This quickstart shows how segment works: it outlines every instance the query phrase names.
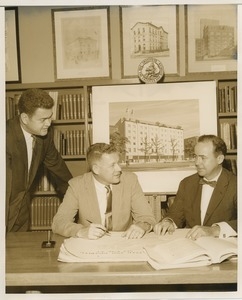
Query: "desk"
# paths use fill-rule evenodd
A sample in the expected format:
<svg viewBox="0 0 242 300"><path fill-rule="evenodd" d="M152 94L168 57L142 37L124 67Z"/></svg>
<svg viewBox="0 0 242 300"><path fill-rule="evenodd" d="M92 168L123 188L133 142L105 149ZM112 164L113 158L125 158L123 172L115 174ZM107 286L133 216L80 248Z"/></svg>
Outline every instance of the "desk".
<svg viewBox="0 0 242 300"><path fill-rule="evenodd" d="M28 289L36 289L46 292L102 292L113 292L122 290L126 292L131 291L180 291L185 290L194 291L206 291L210 290L215 291L220 291L237 291L237 261L227 261L220 264L197 268L178 269L155 271L147 262L123 263L65 263L57 261L60 246L64 238L58 235L53 235L51 239L56 241L55 247L51 249L47 249L41 248L41 245L48 235L44 232L19 232L15 233L8 233L6 240L6 293L24 292Z"/></svg>

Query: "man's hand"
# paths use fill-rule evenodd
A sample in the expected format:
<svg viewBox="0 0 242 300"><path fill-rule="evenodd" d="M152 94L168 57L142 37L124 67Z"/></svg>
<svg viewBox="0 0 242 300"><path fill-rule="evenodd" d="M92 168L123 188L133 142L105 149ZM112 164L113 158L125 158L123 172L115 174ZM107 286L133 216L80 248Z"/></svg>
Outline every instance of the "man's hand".
<svg viewBox="0 0 242 300"><path fill-rule="evenodd" d="M202 226L196 225L187 233L186 237L191 239L194 240L198 239L199 237L208 236L218 237L220 232L220 228L218 225L212 226Z"/></svg>
<svg viewBox="0 0 242 300"><path fill-rule="evenodd" d="M142 238L146 231L137 225L133 224L132 224L127 231L125 231L122 235L122 237L126 237L128 239L138 239Z"/></svg>
<svg viewBox="0 0 242 300"><path fill-rule="evenodd" d="M165 235L167 231L170 235L171 234L175 231L175 226L171 219L166 218L161 221L162 222L157 223L154 227L154 232L158 235Z"/></svg>
<svg viewBox="0 0 242 300"><path fill-rule="evenodd" d="M89 239L96 239L100 238L105 234L107 230L106 229L103 225L99 224L95 224L93 223L89 225L91 226L81 228L77 233L76 236L79 237Z"/></svg>

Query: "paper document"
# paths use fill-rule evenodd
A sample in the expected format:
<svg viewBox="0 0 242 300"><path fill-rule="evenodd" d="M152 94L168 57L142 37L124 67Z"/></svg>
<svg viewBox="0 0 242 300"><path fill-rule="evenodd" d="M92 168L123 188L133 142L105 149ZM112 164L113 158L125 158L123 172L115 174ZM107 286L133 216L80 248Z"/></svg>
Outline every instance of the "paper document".
<svg viewBox="0 0 242 300"><path fill-rule="evenodd" d="M58 258L59 261L68 262L108 262L131 261L147 261L147 255L144 249L144 246L151 246L156 245L158 241L163 241L176 239L180 237L185 237L188 230L184 229L184 230L177 229L172 235L158 236L152 232L147 234L140 239L127 239L121 236L123 232L111 232L111 236L105 235L101 238L96 240L92 240L75 237L72 237L64 240L63 244L61 245L60 252Z"/></svg>
<svg viewBox="0 0 242 300"><path fill-rule="evenodd" d="M65 239L61 246L58 258L59 261L66 262L126 262L130 261L133 262L142 261L147 262L156 270L164 269L181 268L205 266L215 263L219 263L226 259L233 257L237 255L237 238L221 239L210 237L202 237L195 241L185 238L189 229L178 229L172 234L167 234L163 236L159 236L152 232L147 234L142 239L128 239L122 236L122 232L111 232L111 235L105 235L101 238L96 240L92 240L75 237Z"/></svg>

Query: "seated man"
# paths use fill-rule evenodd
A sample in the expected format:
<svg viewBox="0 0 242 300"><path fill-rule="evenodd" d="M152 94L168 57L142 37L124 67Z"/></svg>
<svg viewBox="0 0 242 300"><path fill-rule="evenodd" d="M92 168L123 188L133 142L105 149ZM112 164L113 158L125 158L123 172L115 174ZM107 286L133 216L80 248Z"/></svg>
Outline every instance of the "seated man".
<svg viewBox="0 0 242 300"><path fill-rule="evenodd" d="M223 162L227 151L226 145L222 139L213 135L204 135L199 138L194 150L195 154L195 164L197 173L187 177L181 181L176 197L168 212L168 216L159 223L154 226L154 233L164 235L166 232L173 233L176 227L181 228L185 227L191 229L186 236L194 240L202 236L226 237L237 235L237 177L231 172L222 167Z"/></svg>
<svg viewBox="0 0 242 300"><path fill-rule="evenodd" d="M87 152L87 161L91 171L83 175L75 177L69 181L69 187L65 195L62 203L53 219L52 228L53 232L68 237L73 237L75 236L84 238L95 239L102 237L108 230L119 231L125 231L123 235L124 237L133 239L140 238L147 232L151 231L156 222L152 212L152 210L143 193L137 178L135 174L122 172L119 163L119 153L113 146L103 143L97 143L90 146ZM110 201L110 188L112 199L112 207L109 212L106 211L108 199L107 195ZM77 223L74 221L77 216Z"/></svg>

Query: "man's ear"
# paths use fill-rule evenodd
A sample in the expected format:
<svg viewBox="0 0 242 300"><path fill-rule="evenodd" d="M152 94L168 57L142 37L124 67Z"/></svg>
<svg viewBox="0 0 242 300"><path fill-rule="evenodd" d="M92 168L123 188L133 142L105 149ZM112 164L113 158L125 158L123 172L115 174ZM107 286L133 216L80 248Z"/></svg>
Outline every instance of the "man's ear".
<svg viewBox="0 0 242 300"><path fill-rule="evenodd" d="M217 161L218 159L218 164L222 164L225 158L226 157L222 154L220 154L219 156L218 154Z"/></svg>
<svg viewBox="0 0 242 300"><path fill-rule="evenodd" d="M92 167L92 169L93 173L98 175L99 173L99 169L98 165L94 164Z"/></svg>
<svg viewBox="0 0 242 300"><path fill-rule="evenodd" d="M28 121L29 118L27 114L25 113L21 113L20 116L22 122L24 122L22 123L26 125Z"/></svg>

